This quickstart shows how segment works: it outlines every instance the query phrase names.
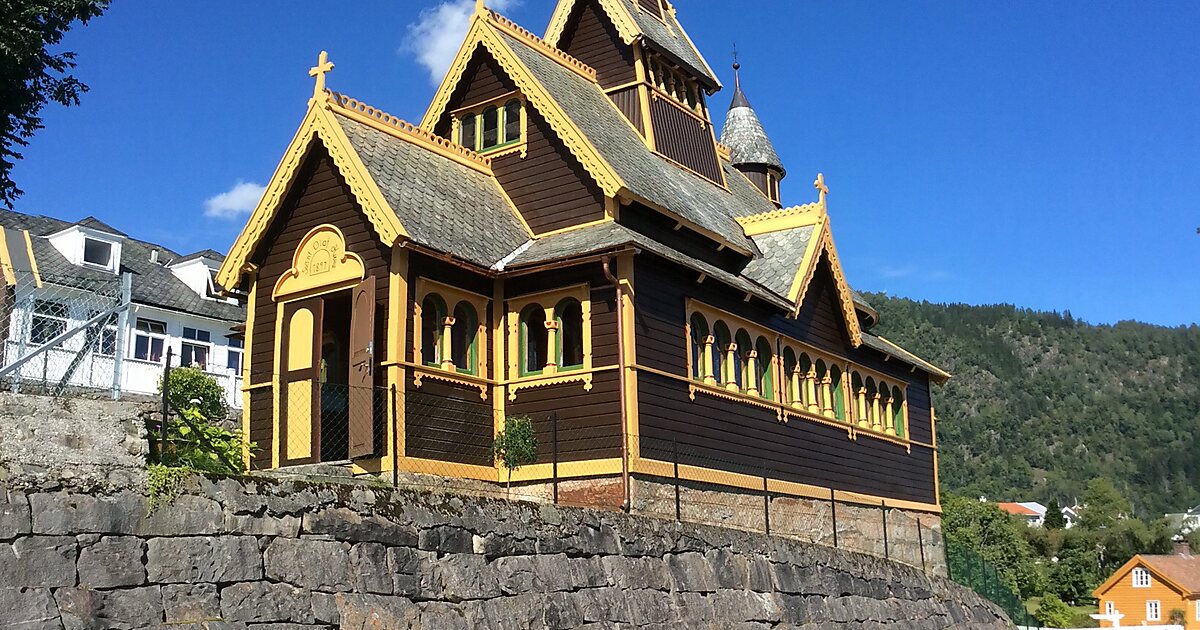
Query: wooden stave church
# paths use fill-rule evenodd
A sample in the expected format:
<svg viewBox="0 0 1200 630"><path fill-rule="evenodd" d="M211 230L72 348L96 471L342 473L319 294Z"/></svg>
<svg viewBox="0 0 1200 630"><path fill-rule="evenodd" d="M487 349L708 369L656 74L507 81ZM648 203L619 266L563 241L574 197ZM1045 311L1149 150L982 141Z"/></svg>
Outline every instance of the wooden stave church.
<svg viewBox="0 0 1200 630"><path fill-rule="evenodd" d="M676 456L695 480L754 490L768 476L771 492L940 513L935 422L929 389L950 375L869 331L878 316L847 284L834 247L821 177L816 202L782 209L777 188L787 173L738 84L719 143L706 104L721 85L685 33L667 0L560 0L545 38L536 37L479 3L464 43L419 127L325 88L326 59L312 70L318 82L305 119L216 279L224 288L249 292L243 429L260 448L250 466L261 469L351 458L356 473L401 471L500 481L489 443L508 415L528 415L536 421L543 452L550 447L549 413L558 417L559 478L622 478L621 494L604 500L629 507L630 476L669 476ZM376 388L369 398L351 396L346 452L322 456L319 314L346 312L350 311L351 381ZM453 363L451 308L449 303L473 305L476 314L474 374ZM524 306L544 308L547 340L541 373L528 374ZM556 366L564 336L557 307L578 308L573 366ZM550 478L549 463L519 469L514 481L538 482ZM735 330L761 342L755 351L737 350ZM515 141L507 143L506 108L515 100ZM771 384L739 370L766 368ZM313 266L312 261L330 252L333 262ZM431 292L443 298L439 310L426 298ZM729 329L723 338L712 328L720 320ZM449 334L430 336L434 321ZM296 324L304 309L317 316ZM837 369L842 387L827 382Z"/></svg>

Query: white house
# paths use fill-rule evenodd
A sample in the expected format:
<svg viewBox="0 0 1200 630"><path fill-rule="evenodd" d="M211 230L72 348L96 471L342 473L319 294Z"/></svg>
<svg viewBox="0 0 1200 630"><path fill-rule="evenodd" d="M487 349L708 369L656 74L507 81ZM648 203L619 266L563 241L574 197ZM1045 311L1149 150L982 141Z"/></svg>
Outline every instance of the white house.
<svg viewBox="0 0 1200 630"><path fill-rule="evenodd" d="M6 286L0 323L5 367L50 342L53 346L24 363L10 375L14 388L34 384L110 390L118 378L120 392L156 394L168 349L174 357L171 364L200 367L226 388L228 405L241 408L242 331L246 308L241 297L219 295L211 281L224 256L209 249L182 256L165 247L135 239L92 217L73 223L47 217L0 210L0 261ZM128 312L120 318L101 316L122 302L122 276L130 277ZM65 340L55 341L69 331L79 331Z"/></svg>

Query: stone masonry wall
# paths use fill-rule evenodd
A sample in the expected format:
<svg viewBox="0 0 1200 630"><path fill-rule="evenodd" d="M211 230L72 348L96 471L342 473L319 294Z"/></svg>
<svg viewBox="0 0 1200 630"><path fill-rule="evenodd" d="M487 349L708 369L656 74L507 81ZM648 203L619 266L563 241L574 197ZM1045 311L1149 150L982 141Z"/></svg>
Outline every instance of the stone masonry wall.
<svg viewBox="0 0 1200 630"><path fill-rule="evenodd" d="M151 511L146 489L144 423L137 405L0 395L0 630L170 629L175 630L370 630L416 628L762 628L1012 628L1002 612L974 592L913 567L867 555L754 532L603 511L497 500L445 491L395 490L375 480L317 481L271 477L227 479L189 478L176 499ZM778 498L771 509L790 509Z"/></svg>

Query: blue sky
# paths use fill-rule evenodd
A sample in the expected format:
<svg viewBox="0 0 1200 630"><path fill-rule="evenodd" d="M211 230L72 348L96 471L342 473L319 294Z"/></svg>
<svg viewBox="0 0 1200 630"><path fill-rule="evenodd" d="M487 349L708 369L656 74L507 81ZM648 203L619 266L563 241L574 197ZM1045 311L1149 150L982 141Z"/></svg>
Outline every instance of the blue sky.
<svg viewBox="0 0 1200 630"><path fill-rule="evenodd" d="M813 176L825 172L839 253L854 287L933 301L1006 302L1039 309L1068 310L1092 323L1134 319L1168 325L1197 322L1200 306L1200 115L1200 39L1194 35L1200 4L1180 2L827 2L759 1L736 10L728 0L676 0L680 18L726 85L732 86L729 52L735 42L741 54L743 85L790 171L782 190L787 204L814 200ZM78 76L93 87L78 108L52 107L14 174L26 194L17 209L73 219L92 214L135 236L187 251L229 246L299 123L312 87L307 71L323 48L336 64L328 85L413 122L418 122L435 87L429 68L457 48L460 7L431 0L344 3L212 1L200 4L118 0L105 16L69 34L63 46L78 53ZM554 0L492 0L510 17L538 34L544 31ZM710 101L719 126L732 91L728 88ZM413 32L426 33L432 45L411 45Z"/></svg>

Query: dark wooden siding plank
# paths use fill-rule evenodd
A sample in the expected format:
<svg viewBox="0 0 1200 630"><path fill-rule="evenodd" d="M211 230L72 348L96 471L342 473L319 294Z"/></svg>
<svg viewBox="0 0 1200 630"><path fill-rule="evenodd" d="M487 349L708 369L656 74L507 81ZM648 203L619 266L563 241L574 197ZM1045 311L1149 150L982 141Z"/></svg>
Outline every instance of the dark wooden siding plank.
<svg viewBox="0 0 1200 630"><path fill-rule="evenodd" d="M596 70L598 81L603 89L636 81L636 74L632 47L622 41L615 27L595 0L586 0L577 4L569 18L558 47Z"/></svg>
<svg viewBox="0 0 1200 630"><path fill-rule="evenodd" d="M661 96L651 96L650 115L654 133L656 150L666 156L716 183L722 183L722 176L710 123L702 123L682 110L671 101Z"/></svg>

